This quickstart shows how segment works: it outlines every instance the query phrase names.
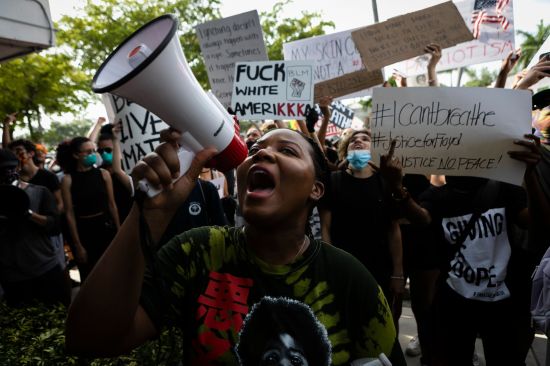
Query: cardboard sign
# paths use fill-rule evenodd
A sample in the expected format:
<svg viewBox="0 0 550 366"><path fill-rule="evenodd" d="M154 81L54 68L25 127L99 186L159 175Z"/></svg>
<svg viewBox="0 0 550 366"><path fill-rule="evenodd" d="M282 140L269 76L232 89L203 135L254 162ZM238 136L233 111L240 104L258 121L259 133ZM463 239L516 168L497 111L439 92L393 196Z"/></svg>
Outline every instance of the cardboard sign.
<svg viewBox="0 0 550 366"><path fill-rule="evenodd" d="M240 62L236 64L231 107L238 117L252 120L271 119L290 119L303 120L313 102L313 64L309 61L268 61L264 62Z"/></svg>
<svg viewBox="0 0 550 366"><path fill-rule="evenodd" d="M354 111L344 105L340 102L335 101L331 105L331 116L329 121L335 125L342 129L350 128L353 120L354 115Z"/></svg>
<svg viewBox="0 0 550 366"><path fill-rule="evenodd" d="M518 146L513 144L513 140L522 139L523 135L531 132L531 96L530 91L486 88L375 88L373 95L373 106L371 124L373 134L371 146L376 162L381 154L387 153L392 139L396 139L395 157L400 160L405 172L421 174L436 174L485 177L521 186L525 169L525 164L510 158L506 151L523 150Z"/></svg>
<svg viewBox="0 0 550 366"><path fill-rule="evenodd" d="M161 130L169 128L167 124L154 114L137 104L126 99L112 94L107 93L102 95L102 99L107 111L108 118L111 124L115 124L121 122L122 127L120 139L122 157L122 167L127 173L131 172L136 163L146 155L152 152L159 144Z"/></svg>
<svg viewBox="0 0 550 366"><path fill-rule="evenodd" d="M325 96L340 97L378 85L382 84L385 81L381 70L368 71L364 69L358 71L343 75L339 77L321 82L315 84L314 91L314 98L317 103L321 97Z"/></svg>
<svg viewBox="0 0 550 366"><path fill-rule="evenodd" d="M362 57L363 62L369 70L373 70L416 56L424 54L424 49L428 43L438 43L443 48L453 46L459 43L472 40L473 36L453 2L449 1L422 10L391 18L384 22L362 28L352 32L352 37Z"/></svg>
<svg viewBox="0 0 550 366"><path fill-rule="evenodd" d="M536 65L539 61L540 55L544 53L550 52L550 37L548 37L533 57L529 63L530 64L526 67L529 69Z"/></svg>
<svg viewBox="0 0 550 366"><path fill-rule="evenodd" d="M435 70L440 71L452 69L470 65L505 59L509 53L515 49L513 9L513 0L509 1L497 11L496 6L497 1L487 2L482 21L476 22L479 15L480 10L475 10L477 2L479 8L479 0L467 0L455 3L466 25L467 24L473 32L478 26L479 35L477 39L444 49L440 60ZM390 66L410 76L427 73L427 66L430 59L429 53L416 57Z"/></svg>
<svg viewBox="0 0 550 366"><path fill-rule="evenodd" d="M204 23L195 27L201 50L205 63L212 91L219 101L226 107L230 106L235 62L242 61L259 61L268 60L262 30L257 10L248 12L225 18Z"/></svg>

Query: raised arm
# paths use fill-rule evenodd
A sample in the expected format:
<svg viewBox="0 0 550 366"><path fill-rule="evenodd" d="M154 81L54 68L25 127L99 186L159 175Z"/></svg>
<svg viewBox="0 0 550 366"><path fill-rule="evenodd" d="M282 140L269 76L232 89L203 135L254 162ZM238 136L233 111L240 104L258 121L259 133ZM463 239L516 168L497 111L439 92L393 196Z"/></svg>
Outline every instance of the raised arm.
<svg viewBox="0 0 550 366"><path fill-rule="evenodd" d="M442 50L440 45L435 43L431 43L426 46L425 51L431 55L430 61L427 66L428 76L428 82L429 86L433 86L435 87L439 86L436 69L436 67L441 58L442 54Z"/></svg>
<svg viewBox="0 0 550 366"><path fill-rule="evenodd" d="M122 168L122 151L120 143L121 123L118 123L114 125L112 132L113 132L113 159L112 166L113 174L118 177L120 182L122 182L127 191L133 193L133 189L134 190L131 178Z"/></svg>
<svg viewBox="0 0 550 366"><path fill-rule="evenodd" d="M430 224L432 219L429 212L414 201L402 183L403 176L401 163L394 155L396 140L392 140L388 154L381 155L380 160L380 167L379 171L383 178L391 200L399 213L413 223L420 224Z"/></svg>
<svg viewBox="0 0 550 366"><path fill-rule="evenodd" d="M14 122L15 122L17 113L16 112L11 114L6 115L3 121L3 131L2 148L7 149L10 142L11 142L10 131L10 124Z"/></svg>
<svg viewBox="0 0 550 366"><path fill-rule="evenodd" d="M145 268L144 258L140 245L140 217L139 208L135 204L112 242L85 282L70 308L66 326L66 344L68 352L100 356L111 356L126 352L139 345L154 336L157 332L150 318L139 304L139 300ZM133 171L133 178L137 181L146 178L153 186L164 187L164 191L152 198L144 197L143 206L143 216L149 227L153 243L157 243L178 207L184 202L193 188L203 166L216 152L212 149L206 149L196 155L187 173L172 184L172 178L178 176L179 164L175 146L169 143L165 143L158 146L154 153L148 155L136 165Z"/></svg>
<svg viewBox="0 0 550 366"><path fill-rule="evenodd" d="M526 72L525 73L522 78L517 84L515 88L518 89L529 89L530 87L546 77L550 77L550 59L547 57L540 59L538 63Z"/></svg>
<svg viewBox="0 0 550 366"><path fill-rule="evenodd" d="M521 55L521 49L517 49L516 51L511 51L503 61L500 69L499 73L495 82L495 88L504 88L505 86L508 75L512 69L517 63Z"/></svg>
<svg viewBox="0 0 550 366"><path fill-rule="evenodd" d="M322 96L319 101L319 106L323 116L319 130L317 133L318 139L321 146L324 147L325 143L326 134L328 126L329 121L331 116L330 106L333 100L332 96Z"/></svg>
<svg viewBox="0 0 550 366"><path fill-rule="evenodd" d="M99 117L95 123L89 131L87 135L88 138L95 144L97 143L97 139L100 131L103 124L107 120L103 117Z"/></svg>

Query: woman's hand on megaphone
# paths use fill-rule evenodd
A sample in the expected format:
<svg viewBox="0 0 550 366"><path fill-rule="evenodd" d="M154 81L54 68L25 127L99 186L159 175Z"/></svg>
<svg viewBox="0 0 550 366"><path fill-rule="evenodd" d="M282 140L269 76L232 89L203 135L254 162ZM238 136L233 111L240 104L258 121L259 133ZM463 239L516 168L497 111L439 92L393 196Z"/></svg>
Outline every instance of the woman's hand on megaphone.
<svg viewBox="0 0 550 366"><path fill-rule="evenodd" d="M155 210L155 215L167 216L171 216L187 198L192 190L204 165L217 153L216 149L212 148L207 148L197 153L192 162L187 172L177 180L173 181L179 176L179 170L180 166L177 153L178 147L174 141L168 140L157 147L154 152L144 157L134 168L132 172L132 178L135 183L145 178L154 188L162 188L162 192L154 197L146 197L142 206L146 210Z"/></svg>

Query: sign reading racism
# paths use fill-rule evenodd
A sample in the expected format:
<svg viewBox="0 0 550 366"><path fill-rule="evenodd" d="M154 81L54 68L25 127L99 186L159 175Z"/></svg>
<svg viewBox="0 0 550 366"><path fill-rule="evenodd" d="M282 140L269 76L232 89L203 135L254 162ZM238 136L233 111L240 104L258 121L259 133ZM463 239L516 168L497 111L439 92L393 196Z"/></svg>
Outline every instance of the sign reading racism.
<svg viewBox="0 0 550 366"><path fill-rule="evenodd" d="M391 18L386 21L359 29L352 32L352 37L361 55L363 62L370 71L416 56L424 54L426 45L430 43L437 43L443 48L453 46L459 43L472 40L473 36L453 2L449 1L422 10Z"/></svg>
<svg viewBox="0 0 550 366"><path fill-rule="evenodd" d="M263 62L240 62L236 64L231 107L238 117L255 120L264 119L290 119L303 120L313 103L313 66L311 61L267 61Z"/></svg>
<svg viewBox="0 0 550 366"><path fill-rule="evenodd" d="M102 95L102 99L107 111L108 118L111 123L115 124L120 122L122 127L120 139L122 156L122 168L129 174L136 163L146 155L152 152L158 146L160 137L160 131L170 127L158 117L149 111L137 104L126 99L112 94L107 93Z"/></svg>
<svg viewBox="0 0 550 366"><path fill-rule="evenodd" d="M259 61L268 60L262 30L257 10L248 12L217 20L210 21L196 26L196 31L209 78L210 85L214 94L225 107L230 106L235 62L242 61Z"/></svg>
<svg viewBox="0 0 550 366"><path fill-rule="evenodd" d="M373 95L373 109L371 121L373 155L377 158L388 151L392 140L396 140L395 156L400 160L405 172L423 174L436 174L485 177L521 186L525 169L525 164L510 158L506 151L522 150L512 142L531 132L531 95L529 91L479 88L375 88Z"/></svg>
<svg viewBox="0 0 550 366"><path fill-rule="evenodd" d="M514 35L513 0L502 1L492 0L467 0L455 3L464 21L470 28L476 38L471 41L462 43L443 50L441 59L437 65L437 71L447 70L470 65L504 59L515 48ZM426 73L428 63L430 58L428 53L414 58L394 64L392 67L410 76Z"/></svg>

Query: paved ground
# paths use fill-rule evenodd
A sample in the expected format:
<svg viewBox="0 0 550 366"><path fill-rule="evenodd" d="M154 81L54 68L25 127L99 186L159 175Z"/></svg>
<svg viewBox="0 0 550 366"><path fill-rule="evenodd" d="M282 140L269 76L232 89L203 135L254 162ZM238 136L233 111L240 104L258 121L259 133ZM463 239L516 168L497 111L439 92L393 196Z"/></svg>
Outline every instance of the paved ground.
<svg viewBox="0 0 550 366"><path fill-rule="evenodd" d="M416 335L416 324L410 307L404 304L402 315L400 319L400 332L399 341L404 351L410 339ZM531 350L528 355L526 362L526 366L545 366L547 339L543 334L536 334ZM476 347L477 353L479 356L480 366L486 366L483 357L483 350L479 338ZM420 357L410 357L406 356L407 366L420 366Z"/></svg>

